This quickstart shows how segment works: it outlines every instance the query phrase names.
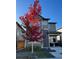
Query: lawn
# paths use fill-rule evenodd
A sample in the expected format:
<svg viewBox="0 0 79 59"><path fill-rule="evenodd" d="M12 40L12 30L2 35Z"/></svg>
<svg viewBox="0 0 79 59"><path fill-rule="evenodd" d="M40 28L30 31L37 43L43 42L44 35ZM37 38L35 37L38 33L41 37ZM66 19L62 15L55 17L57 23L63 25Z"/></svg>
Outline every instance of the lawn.
<svg viewBox="0 0 79 59"><path fill-rule="evenodd" d="M37 46L34 46L34 54L39 58L53 58L55 57L48 52L41 48ZM24 49L25 52L31 52L31 47L27 47L29 48Z"/></svg>

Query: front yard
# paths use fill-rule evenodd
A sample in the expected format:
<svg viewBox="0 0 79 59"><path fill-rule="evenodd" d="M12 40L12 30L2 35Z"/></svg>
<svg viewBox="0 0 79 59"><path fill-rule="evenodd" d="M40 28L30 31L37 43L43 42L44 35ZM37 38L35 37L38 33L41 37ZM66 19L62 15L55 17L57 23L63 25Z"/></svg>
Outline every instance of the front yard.
<svg viewBox="0 0 79 59"><path fill-rule="evenodd" d="M43 49L39 47L35 46L34 47L34 51L33 55L37 56L39 58L54 58L54 56L50 54L50 53ZM25 53L25 54L27 57L30 52L30 55L28 56L32 55L31 51L31 47L28 47L28 48L18 51L17 54ZM16 54L16 56L17 56L17 55Z"/></svg>

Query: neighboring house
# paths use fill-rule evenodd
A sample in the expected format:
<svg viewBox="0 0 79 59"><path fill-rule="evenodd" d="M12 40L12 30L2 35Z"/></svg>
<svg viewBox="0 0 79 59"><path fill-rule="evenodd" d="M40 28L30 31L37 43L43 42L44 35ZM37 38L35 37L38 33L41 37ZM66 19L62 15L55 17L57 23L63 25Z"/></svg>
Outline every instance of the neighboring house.
<svg viewBox="0 0 79 59"><path fill-rule="evenodd" d="M16 22L16 49L21 49L25 47L25 39L24 36L25 38L24 34L24 30L18 22Z"/></svg>

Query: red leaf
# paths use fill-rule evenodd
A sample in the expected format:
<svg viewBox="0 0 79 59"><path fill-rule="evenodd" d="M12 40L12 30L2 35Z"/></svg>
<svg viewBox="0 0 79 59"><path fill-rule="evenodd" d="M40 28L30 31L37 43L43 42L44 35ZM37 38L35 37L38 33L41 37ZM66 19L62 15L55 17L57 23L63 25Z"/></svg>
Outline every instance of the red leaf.
<svg viewBox="0 0 79 59"><path fill-rule="evenodd" d="M40 24L41 26L40 19L38 17L41 11L41 7L38 0L35 0L33 6L32 4L29 8L29 10L26 14L26 15L20 17L20 20L25 24L27 31L26 32L27 38L31 41L39 41L39 39L41 39L43 35L41 31L41 27Z"/></svg>

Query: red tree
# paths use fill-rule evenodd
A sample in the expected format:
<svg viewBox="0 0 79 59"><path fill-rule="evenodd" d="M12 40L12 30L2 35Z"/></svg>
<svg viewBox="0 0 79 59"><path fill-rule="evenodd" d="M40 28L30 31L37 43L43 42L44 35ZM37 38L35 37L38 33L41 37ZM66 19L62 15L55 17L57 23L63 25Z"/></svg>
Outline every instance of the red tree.
<svg viewBox="0 0 79 59"><path fill-rule="evenodd" d="M29 10L24 16L20 16L20 20L25 24L26 28L26 32L27 38L31 41L40 41L38 40L42 38L41 24L41 21L39 17L39 16L41 12L41 7L38 0L35 0L33 5L30 6Z"/></svg>

